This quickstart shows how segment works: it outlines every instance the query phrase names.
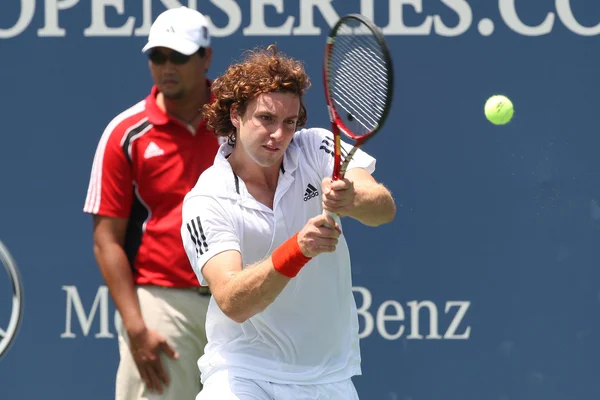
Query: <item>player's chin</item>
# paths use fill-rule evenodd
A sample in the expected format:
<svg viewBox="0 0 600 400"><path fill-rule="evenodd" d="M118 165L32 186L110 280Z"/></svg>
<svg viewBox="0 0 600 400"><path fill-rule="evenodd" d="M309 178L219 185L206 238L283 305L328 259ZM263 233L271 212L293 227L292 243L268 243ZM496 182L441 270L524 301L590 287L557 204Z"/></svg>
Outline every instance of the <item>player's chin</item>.
<svg viewBox="0 0 600 400"><path fill-rule="evenodd" d="M172 99L180 99L184 97L185 95L185 90L183 89L178 85L168 84L163 84L165 85L160 85L158 88L161 93L167 98Z"/></svg>

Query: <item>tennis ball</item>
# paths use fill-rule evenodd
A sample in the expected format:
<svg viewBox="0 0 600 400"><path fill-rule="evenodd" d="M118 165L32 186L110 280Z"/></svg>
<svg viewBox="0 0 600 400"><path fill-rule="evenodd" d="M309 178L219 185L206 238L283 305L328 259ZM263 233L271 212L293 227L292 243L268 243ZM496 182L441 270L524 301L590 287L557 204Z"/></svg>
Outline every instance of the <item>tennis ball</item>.
<svg viewBox="0 0 600 400"><path fill-rule="evenodd" d="M486 101L484 109L486 117L490 122L496 125L503 125L507 123L512 119L514 112L513 104L508 98L502 95L494 95Z"/></svg>

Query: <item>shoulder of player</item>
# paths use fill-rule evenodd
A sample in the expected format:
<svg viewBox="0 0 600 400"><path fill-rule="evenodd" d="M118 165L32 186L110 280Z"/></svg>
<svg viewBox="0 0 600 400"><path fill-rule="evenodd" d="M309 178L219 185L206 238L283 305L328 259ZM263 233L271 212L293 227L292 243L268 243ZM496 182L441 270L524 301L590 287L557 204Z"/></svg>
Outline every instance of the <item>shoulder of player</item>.
<svg viewBox="0 0 600 400"><path fill-rule="evenodd" d="M149 124L145 112L145 101L143 100L122 112L112 119L100 136L97 146L96 155L100 155L102 158L107 156L112 157L121 157L125 155L126 141L130 138L138 131L142 131L147 128Z"/></svg>
<svg viewBox="0 0 600 400"><path fill-rule="evenodd" d="M322 128L304 128L294 133L294 142L301 146L319 145L324 140L332 140L333 134L329 130Z"/></svg>
<svg viewBox="0 0 600 400"><path fill-rule="evenodd" d="M329 130L322 128L305 128L296 132L292 143L295 148L300 149L302 153L316 153L320 150L330 154L333 147L333 135Z"/></svg>
<svg viewBox="0 0 600 400"><path fill-rule="evenodd" d="M200 210L202 214L211 213L218 213L222 215L233 215L232 209L239 199L239 195L237 195L233 186L229 181L234 181L233 174L230 179L217 167L214 165L204 171L199 178L195 186L188 192L184 198L182 206L182 217L184 221L196 217Z"/></svg>
<svg viewBox="0 0 600 400"><path fill-rule="evenodd" d="M206 196L218 198L237 198L235 183L235 177L231 171L218 164L214 164L205 170L200 176L196 184L188 194L186 197L201 196Z"/></svg>
<svg viewBox="0 0 600 400"><path fill-rule="evenodd" d="M121 143L126 140L126 136L135 130L145 129L149 124L145 109L145 99L116 115L107 125L102 135L110 137L110 140L117 140Z"/></svg>

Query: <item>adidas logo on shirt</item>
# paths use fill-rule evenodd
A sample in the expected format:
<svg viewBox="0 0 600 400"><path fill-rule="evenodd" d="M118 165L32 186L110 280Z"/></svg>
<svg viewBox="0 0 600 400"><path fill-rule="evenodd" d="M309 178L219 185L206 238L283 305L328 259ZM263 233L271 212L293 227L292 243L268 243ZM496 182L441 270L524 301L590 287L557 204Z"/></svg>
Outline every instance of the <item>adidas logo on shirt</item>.
<svg viewBox="0 0 600 400"><path fill-rule="evenodd" d="M144 153L144 159L148 159L154 157L159 156L164 154L164 150L159 147L155 142L150 142L150 143L147 147Z"/></svg>
<svg viewBox="0 0 600 400"><path fill-rule="evenodd" d="M309 183L306 189L304 196L304 200L305 202L319 195L319 193L317 189L312 185Z"/></svg>

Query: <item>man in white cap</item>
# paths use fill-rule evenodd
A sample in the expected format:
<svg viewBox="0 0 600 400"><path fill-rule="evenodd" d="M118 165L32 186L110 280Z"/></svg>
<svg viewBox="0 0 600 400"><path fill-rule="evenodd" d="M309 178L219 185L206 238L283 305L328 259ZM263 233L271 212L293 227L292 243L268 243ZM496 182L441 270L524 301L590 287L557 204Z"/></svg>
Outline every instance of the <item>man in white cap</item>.
<svg viewBox="0 0 600 400"><path fill-rule="evenodd" d="M201 389L196 364L206 344L205 318L210 296L209 288L201 287L190 265L181 242L180 231L183 198L195 185L201 173L213 163L219 144L217 137L205 126L201 109L210 99L210 81L204 76L211 63L212 52L207 20L200 12L184 7L164 11L152 25L147 43L143 50L149 56L149 66L154 83L150 95L112 120L100 138L93 164L84 211L93 215L95 257L122 319L119 329L120 362L116 382L116 400L153 399L193 399Z"/></svg>

